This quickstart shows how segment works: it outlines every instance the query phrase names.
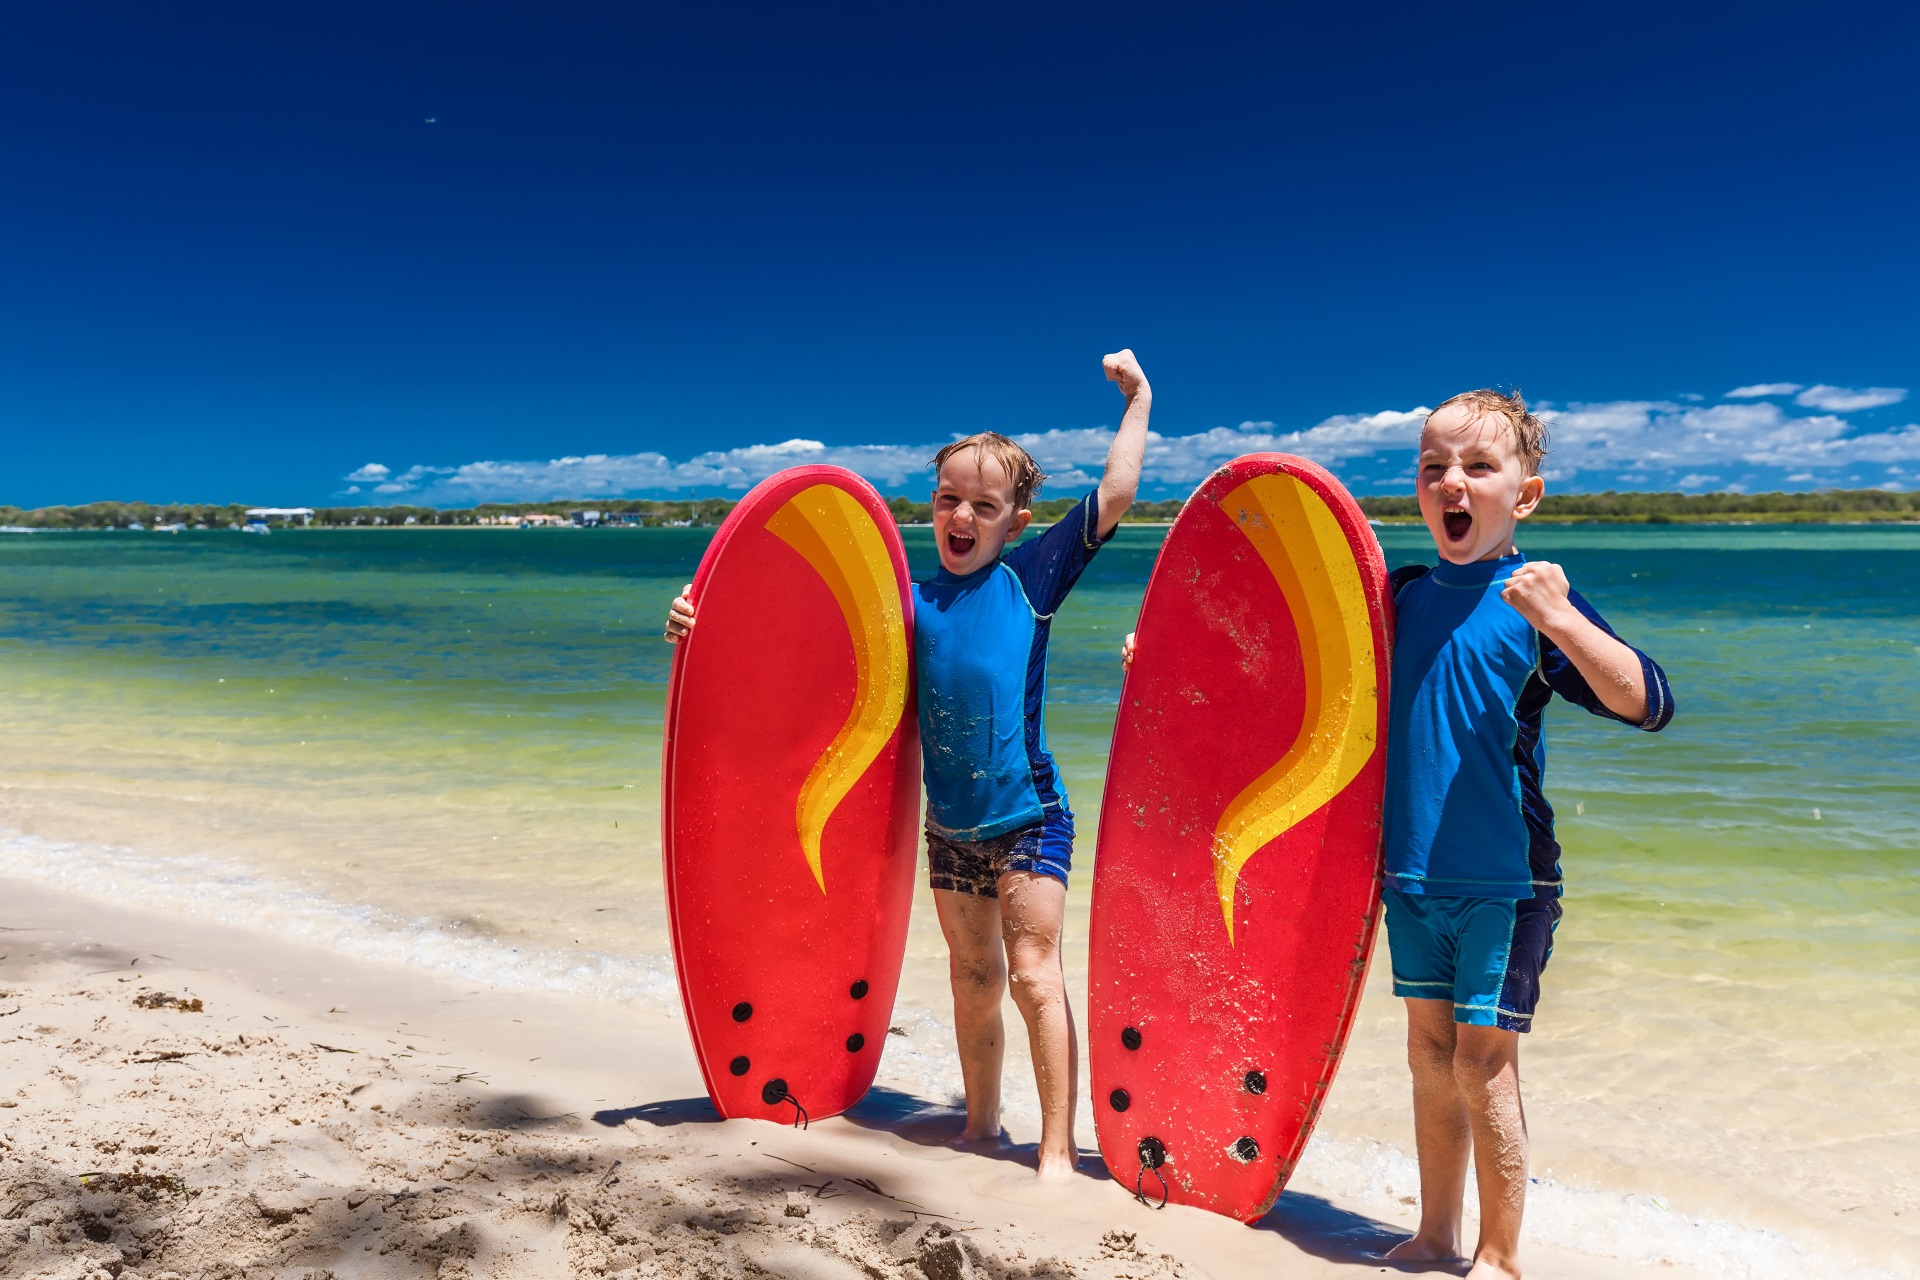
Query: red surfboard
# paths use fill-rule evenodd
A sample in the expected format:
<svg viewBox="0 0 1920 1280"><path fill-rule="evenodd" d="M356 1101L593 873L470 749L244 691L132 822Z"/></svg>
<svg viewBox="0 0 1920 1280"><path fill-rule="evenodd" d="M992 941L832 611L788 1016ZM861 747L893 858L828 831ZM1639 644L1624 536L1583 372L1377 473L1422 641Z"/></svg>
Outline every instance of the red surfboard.
<svg viewBox="0 0 1920 1280"><path fill-rule="evenodd" d="M664 875L678 979L692 1039L710 1097L723 1116L795 1121L838 1114L866 1093L878 1069L902 964L917 848L919 750L911 667L911 598L906 558L892 514L868 483L840 467L806 466L782 472L751 490L716 532L691 585L699 621L675 652L667 700L662 790Z"/></svg>
<svg viewBox="0 0 1920 1280"><path fill-rule="evenodd" d="M1283 453L1238 458L1202 483L1168 533L1146 591L1112 745L1096 853L1089 952L1091 1072L1100 1149L1113 1176L1155 1203L1186 1203L1252 1223L1272 1206L1300 1156L1336 1069L1362 988L1378 914L1390 627L1385 559L1363 513L1329 472Z"/></svg>

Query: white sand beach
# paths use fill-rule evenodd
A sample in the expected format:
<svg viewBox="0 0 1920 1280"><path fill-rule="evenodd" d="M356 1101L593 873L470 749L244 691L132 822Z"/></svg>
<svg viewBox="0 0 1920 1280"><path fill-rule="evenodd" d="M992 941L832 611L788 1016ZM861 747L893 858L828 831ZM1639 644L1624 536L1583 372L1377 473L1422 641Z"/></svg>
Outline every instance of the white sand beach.
<svg viewBox="0 0 1920 1280"><path fill-rule="evenodd" d="M0 897L0 1275L75 1279L617 1276L822 1278L1337 1276L1385 1271L1370 1255L1404 1229L1339 1202L1293 1191L1258 1229L1181 1207L1150 1212L1089 1162L1088 1176L1054 1187L1033 1180L1028 1146L995 1158L949 1150L953 1112L883 1089L851 1114L798 1130L758 1121L719 1122L704 1098L682 1026L669 1017L578 997L479 987L226 927L120 908L9 879ZM1534 1274L1569 1277L1644 1275L1645 1268L1542 1248L1532 1252Z"/></svg>

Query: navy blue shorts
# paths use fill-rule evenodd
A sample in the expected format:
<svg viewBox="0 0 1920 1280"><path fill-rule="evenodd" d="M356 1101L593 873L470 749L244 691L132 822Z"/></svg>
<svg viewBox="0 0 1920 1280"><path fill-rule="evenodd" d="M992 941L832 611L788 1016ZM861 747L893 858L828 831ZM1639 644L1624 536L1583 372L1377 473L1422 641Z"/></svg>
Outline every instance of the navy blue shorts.
<svg viewBox="0 0 1920 1280"><path fill-rule="evenodd" d="M1383 893L1395 996L1452 1001L1455 1022L1522 1032L1530 1030L1561 909L1558 898L1536 898L1517 901L1413 894L1388 889Z"/></svg>
<svg viewBox="0 0 1920 1280"><path fill-rule="evenodd" d="M1062 809L1048 811L1040 823L978 841L955 841L929 828L926 833L930 887L996 899L998 877L1009 872L1025 872L1052 877L1066 885L1070 868L1075 826L1070 812Z"/></svg>

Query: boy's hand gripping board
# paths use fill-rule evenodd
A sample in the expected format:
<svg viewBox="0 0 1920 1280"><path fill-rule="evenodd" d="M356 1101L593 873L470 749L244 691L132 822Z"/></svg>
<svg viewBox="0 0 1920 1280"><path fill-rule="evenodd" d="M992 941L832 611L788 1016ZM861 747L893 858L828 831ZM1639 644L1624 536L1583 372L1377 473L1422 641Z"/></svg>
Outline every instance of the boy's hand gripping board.
<svg viewBox="0 0 1920 1280"><path fill-rule="evenodd" d="M1097 847L1091 907L1090 1059L1099 1146L1113 1176L1153 1200L1191 1204L1251 1223L1271 1207L1300 1157L1338 1063L1361 992L1377 920L1390 633L1385 559L1363 513L1334 478L1312 462L1282 454L1250 454L1213 473L1188 502L1166 538L1146 591L1113 739Z"/></svg>
<svg viewBox="0 0 1920 1280"><path fill-rule="evenodd" d="M840 467L806 466L784 471L751 490L719 528L694 578L697 625L677 646L668 693L662 783L664 876L677 972L692 1039L709 1094L722 1116L795 1121L840 1113L867 1092L882 1054L902 963L916 858L919 752L911 667L911 598L906 558L893 516L869 484Z"/></svg>

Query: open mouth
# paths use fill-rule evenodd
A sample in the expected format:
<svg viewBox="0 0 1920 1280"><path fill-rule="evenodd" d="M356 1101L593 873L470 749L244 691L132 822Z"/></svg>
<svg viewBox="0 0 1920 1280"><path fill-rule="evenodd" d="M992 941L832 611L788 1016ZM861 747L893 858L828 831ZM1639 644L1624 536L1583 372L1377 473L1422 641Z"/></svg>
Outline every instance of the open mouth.
<svg viewBox="0 0 1920 1280"><path fill-rule="evenodd" d="M947 548L950 555L955 558L964 558L974 549L977 539L972 535L950 531L946 537Z"/></svg>
<svg viewBox="0 0 1920 1280"><path fill-rule="evenodd" d="M1472 516L1464 510L1450 509L1443 513L1443 525L1449 541L1458 542L1463 540L1468 536L1472 523Z"/></svg>

